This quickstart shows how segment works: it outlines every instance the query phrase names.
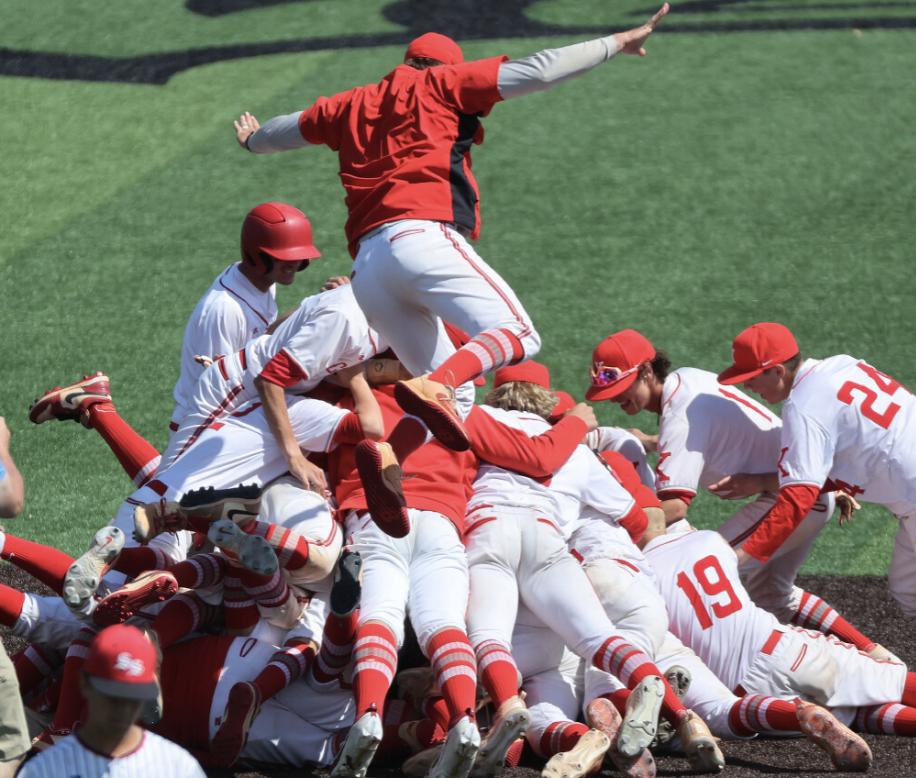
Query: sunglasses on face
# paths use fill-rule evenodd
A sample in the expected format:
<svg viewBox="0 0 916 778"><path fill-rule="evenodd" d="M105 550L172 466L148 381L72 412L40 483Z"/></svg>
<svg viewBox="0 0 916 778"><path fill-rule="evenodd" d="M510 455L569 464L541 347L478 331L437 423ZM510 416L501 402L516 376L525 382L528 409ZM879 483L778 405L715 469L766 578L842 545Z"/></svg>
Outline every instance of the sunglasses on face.
<svg viewBox="0 0 916 778"><path fill-rule="evenodd" d="M639 365L623 370L620 368L612 366L606 366L602 363L595 363L591 371L592 384L598 386L607 386L615 383L639 370Z"/></svg>

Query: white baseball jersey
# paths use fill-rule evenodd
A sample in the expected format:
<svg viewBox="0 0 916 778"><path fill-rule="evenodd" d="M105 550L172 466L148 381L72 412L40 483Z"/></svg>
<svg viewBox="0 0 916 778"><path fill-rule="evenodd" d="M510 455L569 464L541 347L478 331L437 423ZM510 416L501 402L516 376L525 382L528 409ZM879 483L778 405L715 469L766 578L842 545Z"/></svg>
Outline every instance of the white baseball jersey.
<svg viewBox="0 0 916 778"><path fill-rule="evenodd" d="M17 774L23 778L158 778L165 775L175 778L205 778L205 773L195 759L186 751L176 744L151 732L144 731L141 743L132 753L116 758L101 755L82 743L77 734L71 735L27 762Z"/></svg>
<svg viewBox="0 0 916 778"><path fill-rule="evenodd" d="M162 467L169 464L197 439L206 427L247 402L259 398L255 380L262 375L275 377L290 393L304 393L332 374L363 361L388 347L369 326L348 285L343 286L305 298L297 309L271 335L258 337L240 350L226 356L209 367L200 378L189 401L188 410L162 456Z"/></svg>
<svg viewBox="0 0 916 778"><path fill-rule="evenodd" d="M720 534L710 531L695 531L655 538L644 549L644 554L654 568L658 585L667 606L670 631L700 656L713 672L730 689L735 689L779 623L773 615L756 607L740 582L736 554Z"/></svg>
<svg viewBox="0 0 916 778"><path fill-rule="evenodd" d="M240 263L235 263L222 272L199 301L191 315L185 328L182 346L180 374L173 393L176 404L171 420L178 424L186 411L195 386L205 368L194 360L195 354L213 357L230 354L239 350L251 339L265 333L277 315L274 285L266 292L261 292L241 272Z"/></svg>
<svg viewBox="0 0 916 778"><path fill-rule="evenodd" d="M656 472L656 489L660 494L669 491L681 491L695 495L699 486L706 487L733 473L767 473L775 471L779 452L780 420L772 412L734 387L719 384L715 374L694 368L680 368L670 374L664 383L659 428L659 457Z"/></svg>
<svg viewBox="0 0 916 778"><path fill-rule="evenodd" d="M784 405L781 456L778 463L780 486L807 484L821 487L829 478L837 487L848 491L861 500L884 505L900 517L916 512L916 400L905 387L867 363L846 354L820 360L806 359L798 370L790 395Z"/></svg>

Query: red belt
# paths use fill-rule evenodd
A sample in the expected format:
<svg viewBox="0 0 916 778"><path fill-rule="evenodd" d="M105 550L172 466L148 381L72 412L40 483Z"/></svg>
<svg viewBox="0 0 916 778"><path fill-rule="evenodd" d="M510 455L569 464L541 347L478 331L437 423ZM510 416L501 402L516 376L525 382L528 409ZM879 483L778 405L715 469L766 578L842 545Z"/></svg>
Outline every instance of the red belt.
<svg viewBox="0 0 916 778"><path fill-rule="evenodd" d="M785 632L779 629L774 629L769 636L760 650L761 654L771 655L780 641ZM734 693L740 697L747 696L747 691L739 684L734 688Z"/></svg>

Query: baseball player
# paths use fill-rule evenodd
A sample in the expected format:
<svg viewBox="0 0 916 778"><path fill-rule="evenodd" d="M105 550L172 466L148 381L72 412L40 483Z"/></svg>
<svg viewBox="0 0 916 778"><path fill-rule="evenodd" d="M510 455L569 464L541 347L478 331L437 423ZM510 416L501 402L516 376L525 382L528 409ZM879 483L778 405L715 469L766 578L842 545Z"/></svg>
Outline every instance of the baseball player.
<svg viewBox="0 0 916 778"><path fill-rule="evenodd" d="M311 260L321 255L313 244L311 223L303 213L291 205L280 202L259 204L247 214L241 229L241 261L229 266L220 274L197 304L185 327L181 354L180 375L174 389L175 407L169 427L174 434L186 413L196 384L205 368L195 357L202 355L209 357L235 353L253 338L266 333L276 318L275 284L291 285L297 272L307 267ZM70 385L49 390L33 403L29 412L30 421L38 424L51 420L75 420L99 432L137 487L150 478L160 464L160 453L141 436L117 413L111 399L108 376L97 373Z"/></svg>
<svg viewBox="0 0 916 778"><path fill-rule="evenodd" d="M782 324L763 321L742 331L733 341L733 364L718 376L724 385L742 384L771 403L784 402L778 457L779 496L737 551L741 563L765 563L789 540L823 489L839 489L859 500L884 505L901 520L888 575L889 588L907 615L916 618L916 401L911 393L897 381L861 359L842 354L824 359L803 359L793 334Z"/></svg>
<svg viewBox="0 0 916 778"><path fill-rule="evenodd" d="M156 648L140 630L126 625L117 625L102 631L93 641L86 659L81 685L88 712L86 720L75 733L42 752L24 765L18 774L26 778L58 778L65 775L107 775L113 778L153 778L166 774L180 778L204 778L204 773L195 759L178 745L141 728L137 723L145 702L157 698L159 691L156 670Z"/></svg>
<svg viewBox="0 0 916 778"><path fill-rule="evenodd" d="M263 126L248 112L235 122L237 143L254 154L269 153L323 144L338 153L348 212L346 234L354 261L353 288L370 322L384 335L415 379L398 384L397 402L407 413L384 446L370 441L359 469L369 491L383 493L388 488L382 473L426 441L427 429L445 445L462 451L470 444L461 422L474 400L470 386L461 391L456 411L453 390L487 371L536 355L541 341L527 313L507 284L476 253L467 239L479 236L479 193L471 169L470 147L484 141L480 119L502 100L541 91L594 68L619 53L645 55L644 44L668 9L667 3L645 25L632 30L510 61L504 56L465 63L459 44L445 36L430 32L409 43L404 61L377 84L362 86L319 100L306 110L271 119ZM445 319L472 335L470 342L454 353L439 320Z"/></svg>
<svg viewBox="0 0 916 778"><path fill-rule="evenodd" d="M771 411L737 389L720 385L713 373L693 368L671 369L670 361L636 330L624 330L606 337L593 351L592 383L586 395L591 400L610 400L631 416L643 410L657 414L659 423L656 489L669 524L683 520L700 486L716 493L739 473L764 482L753 493L763 492L735 513L719 529L720 534L736 547L747 538L776 500L765 479L776 470L782 422ZM822 599L795 586L795 579L816 538L833 511L834 501L830 493L817 496L794 534L767 563L749 572L747 586L755 602L782 620L816 628L886 659L887 651L859 631Z"/></svg>
<svg viewBox="0 0 916 778"><path fill-rule="evenodd" d="M653 738L660 708L684 736L685 747L693 766L708 768L725 762L699 718L684 708L656 670L649 655L629 641L608 618L586 575L567 551L570 523L578 519L582 504L594 506L599 512L625 521L642 517L641 527L645 528L647 520L628 492L597 461L593 453L581 446L546 485L489 464L480 468L468 506L466 543L471 580L471 595L468 607L469 634L477 652L483 683L499 708L496 719L521 717L524 706L515 694L517 672L508 646L520 601L567 643L576 654L619 677L624 684L638 691L632 695L618 741L618 750L626 757L637 757ZM545 375L540 386L531 382L507 382L504 392L498 387L485 399L498 401L501 407L483 407L503 422L537 435L550 425L546 420L555 401ZM590 462L597 470L589 473Z"/></svg>
<svg viewBox="0 0 916 778"><path fill-rule="evenodd" d="M916 673L908 673L905 665L897 661L878 661L829 635L780 624L773 615L754 605L740 581L736 554L718 533L706 531L691 531L657 538L646 545L645 553L654 569L668 609L672 632L703 659L716 676L737 694L791 698L798 697L833 709L837 717L851 723L859 707L881 706L890 702L910 707L916 700ZM825 729L820 735L833 746L837 766L849 769L868 769L870 752L829 720L821 719L816 725ZM743 714L756 716L765 712L750 706ZM814 710L803 710L798 712L801 724Z"/></svg>

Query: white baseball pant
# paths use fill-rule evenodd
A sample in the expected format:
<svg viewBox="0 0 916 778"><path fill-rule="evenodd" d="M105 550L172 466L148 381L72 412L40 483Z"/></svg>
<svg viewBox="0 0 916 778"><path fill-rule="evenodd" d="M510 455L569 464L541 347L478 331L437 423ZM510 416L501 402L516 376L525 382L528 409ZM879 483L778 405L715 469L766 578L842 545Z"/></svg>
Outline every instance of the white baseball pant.
<svg viewBox="0 0 916 778"><path fill-rule="evenodd" d="M916 618L916 513L900 517L900 523L895 538L895 542L888 574L888 582L891 593L900 605L904 613L911 618Z"/></svg>

